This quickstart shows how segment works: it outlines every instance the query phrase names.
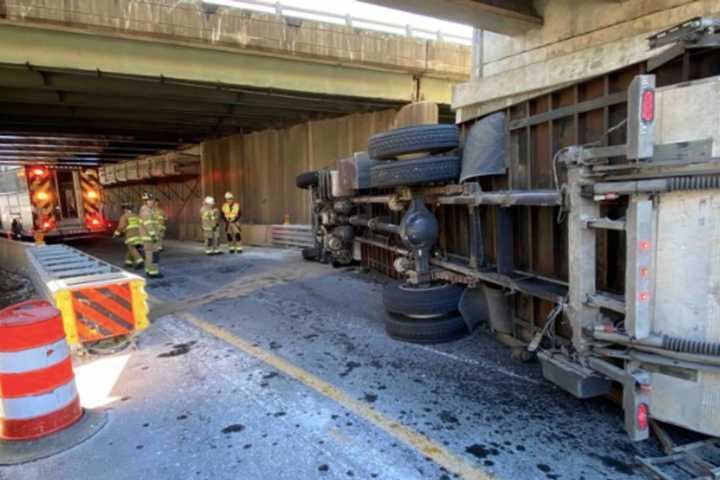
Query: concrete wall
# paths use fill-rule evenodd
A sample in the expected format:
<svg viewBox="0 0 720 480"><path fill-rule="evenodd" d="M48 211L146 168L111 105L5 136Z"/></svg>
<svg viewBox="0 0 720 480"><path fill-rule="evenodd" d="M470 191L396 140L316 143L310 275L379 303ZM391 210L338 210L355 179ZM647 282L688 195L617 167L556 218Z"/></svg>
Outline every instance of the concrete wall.
<svg viewBox="0 0 720 480"><path fill-rule="evenodd" d="M275 15L220 7L213 14L198 1L154 0L68 0L61 2L54 0L0 0L0 16L16 22L31 22L76 27L86 30L146 36L184 42L200 43L225 48L261 51L290 56L300 56L324 61L349 63L461 79L468 78L470 69L470 48L464 45L411 38L377 32L356 30L345 26L305 20L298 26L289 25L285 20Z"/></svg>
<svg viewBox="0 0 720 480"><path fill-rule="evenodd" d="M572 0L537 0L536 9L544 18L543 28L526 31L524 35L510 37L489 33L484 34L483 79L455 87L453 106L460 109L459 121L465 120L522 100L524 95L541 93L545 90L612 71L656 55L659 51L649 51L646 38L651 34L698 16L720 15L720 2L712 0L627 0L622 2L603 0L576 1Z"/></svg>
<svg viewBox="0 0 720 480"><path fill-rule="evenodd" d="M31 244L24 242L20 242L0 237L0 267L2 270L20 273L24 273L27 268L26 250Z"/></svg>
<svg viewBox="0 0 720 480"><path fill-rule="evenodd" d="M576 51L590 46L630 37L652 31L658 26L669 25L678 14L692 15L693 4L714 3L683 0L629 0L618 2L603 0L543 0L535 2L538 11L544 18L544 27L527 31L524 35L512 37L485 32L484 53L484 75L492 75Z"/></svg>
<svg viewBox="0 0 720 480"><path fill-rule="evenodd" d="M362 114L355 114L335 119L309 122L282 130L269 130L243 135L236 135L204 142L199 150L202 156L201 175L181 181L165 181L156 179L150 182L105 187L105 214L115 222L121 214L120 206L124 201L139 205L142 193L147 191L155 195L168 216L168 238L183 240L202 240L199 212L204 196L213 196L220 205L227 190L233 192L242 208L244 242L250 244L267 246L271 242L269 225L283 223L287 214L290 224L309 224L309 200L307 191L296 188L295 181L297 175L306 171L335 166L338 159L366 149L369 136L379 132L408 125L438 122L438 105L426 102L419 102L400 109Z"/></svg>
<svg viewBox="0 0 720 480"><path fill-rule="evenodd" d="M393 110L352 115L336 119L310 122L282 130L270 130L244 135L237 135L204 142L202 186L203 196L209 195L221 202L225 191L232 191L240 202L245 224L280 224L288 214L290 223L309 223L308 199L305 191L295 188L295 177L302 172L335 165L338 158L366 149L370 135L391 128L397 113Z"/></svg>

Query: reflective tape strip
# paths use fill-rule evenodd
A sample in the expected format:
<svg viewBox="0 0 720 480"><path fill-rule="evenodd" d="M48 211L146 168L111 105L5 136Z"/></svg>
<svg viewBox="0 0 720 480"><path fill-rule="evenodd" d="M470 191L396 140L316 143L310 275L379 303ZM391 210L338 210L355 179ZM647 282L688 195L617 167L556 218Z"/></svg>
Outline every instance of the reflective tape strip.
<svg viewBox="0 0 720 480"><path fill-rule="evenodd" d="M63 339L52 344L36 348L15 352L0 352L0 374L5 374L22 373L47 368L63 361L69 356L70 352L65 337Z"/></svg>
<svg viewBox="0 0 720 480"><path fill-rule="evenodd" d="M0 438L10 440L30 440L47 436L57 431L59 431L71 425L81 417L83 413L78 396L73 401L61 409L40 417L30 419L10 420L0 420Z"/></svg>
<svg viewBox="0 0 720 480"><path fill-rule="evenodd" d="M11 420L29 419L43 416L59 410L63 408L75 400L78 396L75 381L73 380L49 393L41 395L17 398L10 398L0 399L0 418Z"/></svg>
<svg viewBox="0 0 720 480"><path fill-rule="evenodd" d="M50 367L30 372L11 374L0 374L0 397L5 398L13 398L24 397L43 394L51 391L71 381L74 377L71 358L67 357L65 360Z"/></svg>
<svg viewBox="0 0 720 480"><path fill-rule="evenodd" d="M128 309L128 305L122 304L112 296L112 292L104 289L85 289L77 293L83 295L92 303L92 307L100 313L111 320L115 321L119 320L132 326L133 320L132 311ZM104 310L104 312L99 310L100 309Z"/></svg>

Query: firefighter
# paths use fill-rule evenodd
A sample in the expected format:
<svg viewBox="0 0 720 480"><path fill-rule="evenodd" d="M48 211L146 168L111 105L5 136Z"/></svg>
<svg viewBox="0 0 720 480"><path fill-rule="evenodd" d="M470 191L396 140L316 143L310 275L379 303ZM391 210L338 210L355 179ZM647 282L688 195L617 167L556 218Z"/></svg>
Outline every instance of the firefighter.
<svg viewBox="0 0 720 480"><path fill-rule="evenodd" d="M242 253L243 250L241 237L240 208L239 204L234 201L234 195L230 192L225 193L225 202L222 207L222 212L226 228L226 234L228 243L229 253Z"/></svg>
<svg viewBox="0 0 720 480"><path fill-rule="evenodd" d="M159 230L160 218L154 197L149 193L145 192L142 197L144 203L140 210L139 215L141 222L141 233L145 255L145 271L147 276L153 278L158 278L162 277L159 267L159 251L158 249L160 234Z"/></svg>
<svg viewBox="0 0 720 480"><path fill-rule="evenodd" d="M158 232L159 230L158 242L158 251L162 252L164 249L164 240L167 227L167 216L164 211L159 205L159 202L156 198L156 207L158 214L159 221L159 225Z"/></svg>
<svg viewBox="0 0 720 480"><path fill-rule="evenodd" d="M205 243L205 251L206 255L216 255L222 253L219 247L220 225L220 212L215 206L215 201L213 197L207 196L200 211L202 227Z"/></svg>
<svg viewBox="0 0 720 480"><path fill-rule="evenodd" d="M120 218L116 229L114 233L114 237L125 236L126 253L125 260L125 265L137 269L142 268L144 261L140 253L139 248L141 248L143 243L143 239L141 235L141 221L139 216L133 210L133 206L129 203L122 204L123 214Z"/></svg>

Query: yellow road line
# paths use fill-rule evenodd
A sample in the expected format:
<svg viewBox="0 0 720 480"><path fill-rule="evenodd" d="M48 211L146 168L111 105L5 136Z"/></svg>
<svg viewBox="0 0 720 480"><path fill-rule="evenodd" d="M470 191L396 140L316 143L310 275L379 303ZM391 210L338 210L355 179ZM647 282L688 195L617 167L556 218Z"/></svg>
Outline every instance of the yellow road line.
<svg viewBox="0 0 720 480"><path fill-rule="evenodd" d="M284 359L254 345L217 326L203 320L189 313L180 313L178 316L203 331L233 346L271 366L331 399L418 451L452 473L468 480L491 480L495 477L475 468L463 458L454 454L444 447L435 443L425 435L419 433L384 416L365 402L358 400L327 382Z"/></svg>

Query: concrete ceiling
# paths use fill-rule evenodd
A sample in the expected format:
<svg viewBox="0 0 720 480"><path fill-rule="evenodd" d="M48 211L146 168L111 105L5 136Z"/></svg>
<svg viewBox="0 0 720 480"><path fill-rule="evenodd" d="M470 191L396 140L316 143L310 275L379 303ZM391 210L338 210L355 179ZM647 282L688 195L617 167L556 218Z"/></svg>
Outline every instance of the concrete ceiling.
<svg viewBox="0 0 720 480"><path fill-rule="evenodd" d="M184 144L200 142L204 139L273 128L282 128L307 121L398 107L407 102L388 101L283 91L275 89L239 88L225 85L180 81L163 78L133 76L0 64L0 164L46 163L56 161L68 164L93 164L114 162L176 148Z"/></svg>
<svg viewBox="0 0 720 480"><path fill-rule="evenodd" d="M463 24L470 24L480 29L508 35L518 35L530 29L542 27L543 20L534 9L532 0L379 0L362 0L366 2Z"/></svg>

